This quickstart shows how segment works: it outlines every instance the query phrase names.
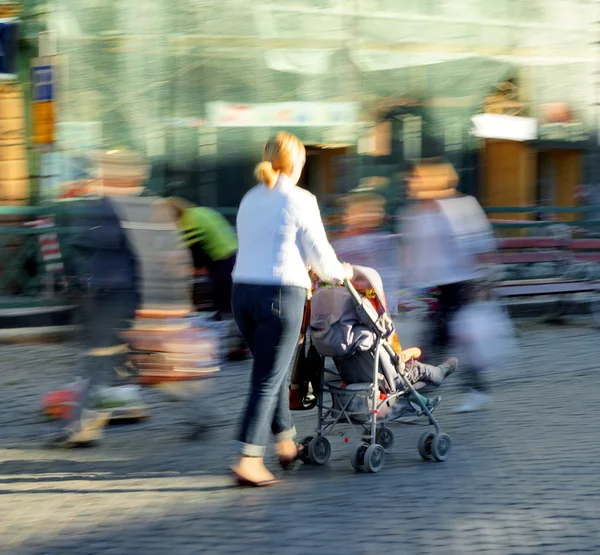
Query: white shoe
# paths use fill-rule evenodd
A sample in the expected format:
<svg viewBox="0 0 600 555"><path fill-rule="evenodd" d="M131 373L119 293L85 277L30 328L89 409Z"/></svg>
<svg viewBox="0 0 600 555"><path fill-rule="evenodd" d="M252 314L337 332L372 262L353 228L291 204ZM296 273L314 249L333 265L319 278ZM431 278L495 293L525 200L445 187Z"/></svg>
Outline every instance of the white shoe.
<svg viewBox="0 0 600 555"><path fill-rule="evenodd" d="M490 400L490 396L477 390L473 390L466 395L462 404L453 411L456 413L460 413L473 412L481 410L488 404Z"/></svg>
<svg viewBox="0 0 600 555"><path fill-rule="evenodd" d="M123 385L121 386L104 387L97 390L94 397L96 410L108 413L110 416L110 420L142 420L148 418L149 414L149 410L142 397L140 388L135 385Z"/></svg>
<svg viewBox="0 0 600 555"><path fill-rule="evenodd" d="M112 386L99 388L96 392L96 398L99 404L118 407L124 405L132 405L143 404L143 400L141 395L141 391L139 387L135 385L121 385L119 386Z"/></svg>
<svg viewBox="0 0 600 555"><path fill-rule="evenodd" d="M79 421L71 423L61 430L51 435L47 440L47 446L53 448L61 447L68 448L91 444L97 442L102 438L104 430L111 415L101 412L84 410Z"/></svg>

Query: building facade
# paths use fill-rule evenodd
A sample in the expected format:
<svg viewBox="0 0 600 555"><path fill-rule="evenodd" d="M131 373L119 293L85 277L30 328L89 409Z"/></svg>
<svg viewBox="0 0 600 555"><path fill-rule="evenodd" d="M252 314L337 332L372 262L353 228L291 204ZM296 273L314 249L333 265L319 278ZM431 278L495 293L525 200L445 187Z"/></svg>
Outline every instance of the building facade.
<svg viewBox="0 0 600 555"><path fill-rule="evenodd" d="M252 166L260 156L265 139L278 129L288 129L304 139L309 153L304 185L326 199L366 183L380 188L390 200L401 198L405 160L443 154L452 160L461 175L463 189L477 194L489 205L527 204L551 194L556 202L571 203L571 183L589 180L587 157L570 155L572 144L552 147L568 154L537 156L551 147L472 135L472 116L486 111L538 120L538 139L562 133L560 123L578 124L586 145L597 127L597 30L592 22L600 20L600 2L579 0L296 0L276 3L263 0L150 0L141 4L135 1L55 0L47 10L38 10L44 28L56 36L58 73L56 148L64 157L57 182L77 179L80 171L75 163L89 149L130 148L144 153L152 164L151 188L163 194L178 194L217 207L234 207L252 183ZM558 103L568 106L569 121L554 121L546 105ZM555 181L544 189L539 181ZM502 165L516 156L520 162Z"/></svg>

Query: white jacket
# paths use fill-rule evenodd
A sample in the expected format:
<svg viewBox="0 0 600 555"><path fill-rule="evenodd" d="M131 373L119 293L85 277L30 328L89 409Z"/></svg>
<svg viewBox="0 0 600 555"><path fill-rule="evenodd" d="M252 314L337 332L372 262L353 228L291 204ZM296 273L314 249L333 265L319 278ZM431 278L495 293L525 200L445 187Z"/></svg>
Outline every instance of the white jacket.
<svg viewBox="0 0 600 555"><path fill-rule="evenodd" d="M311 284L308 272L308 264L323 281L330 282L343 281L344 270L328 241L315 196L303 189L293 185L283 173L272 190L262 183L250 190L242 199L237 216L238 252L233 275L233 283L297 286L310 290Z"/></svg>

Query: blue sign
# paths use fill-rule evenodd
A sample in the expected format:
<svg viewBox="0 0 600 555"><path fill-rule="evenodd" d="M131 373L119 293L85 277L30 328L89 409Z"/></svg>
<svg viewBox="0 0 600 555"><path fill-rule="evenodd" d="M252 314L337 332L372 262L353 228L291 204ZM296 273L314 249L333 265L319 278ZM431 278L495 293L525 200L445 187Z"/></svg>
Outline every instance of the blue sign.
<svg viewBox="0 0 600 555"><path fill-rule="evenodd" d="M49 65L41 65L32 67L33 98L31 99L36 102L45 102L54 100L53 66Z"/></svg>

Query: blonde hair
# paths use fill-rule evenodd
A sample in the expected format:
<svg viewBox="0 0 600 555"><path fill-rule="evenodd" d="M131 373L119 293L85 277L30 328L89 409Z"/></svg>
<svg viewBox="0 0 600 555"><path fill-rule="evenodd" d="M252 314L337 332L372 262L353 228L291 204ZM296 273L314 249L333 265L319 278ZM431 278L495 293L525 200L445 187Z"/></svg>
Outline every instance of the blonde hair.
<svg viewBox="0 0 600 555"><path fill-rule="evenodd" d="M408 194L411 198L423 200L430 200L448 198L456 195L456 189L458 182L458 175L452 164L444 158L435 158L431 159L427 159L415 164L410 174L408 184Z"/></svg>
<svg viewBox="0 0 600 555"><path fill-rule="evenodd" d="M280 173L289 175L300 158L304 164L306 153L305 148L301 141L293 134L285 132L280 132L273 138L269 139L265 146L263 154L262 161L256 166L254 174L259 183L264 183L270 188L274 188Z"/></svg>

